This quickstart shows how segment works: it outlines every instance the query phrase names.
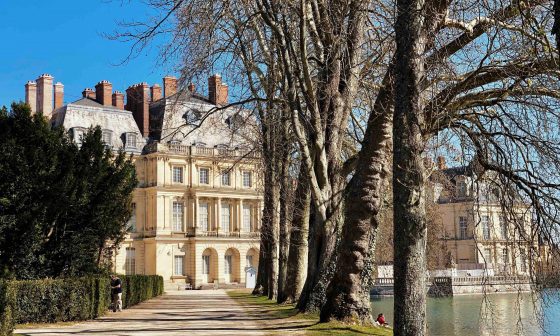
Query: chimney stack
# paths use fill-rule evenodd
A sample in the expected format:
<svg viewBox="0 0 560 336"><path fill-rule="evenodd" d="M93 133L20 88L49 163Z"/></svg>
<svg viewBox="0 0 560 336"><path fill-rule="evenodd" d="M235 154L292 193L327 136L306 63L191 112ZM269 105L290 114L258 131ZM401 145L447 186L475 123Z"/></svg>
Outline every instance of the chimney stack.
<svg viewBox="0 0 560 336"><path fill-rule="evenodd" d="M164 97L165 95L166 99L168 97L175 94L177 92L178 84L177 78L171 76L167 76L163 78Z"/></svg>
<svg viewBox="0 0 560 336"><path fill-rule="evenodd" d="M438 170L443 170L447 168L445 160L446 159L442 156L438 156L437 159L437 164Z"/></svg>
<svg viewBox="0 0 560 336"><path fill-rule="evenodd" d="M154 84L151 88L151 93L152 101L154 102L162 98L162 89L160 85L156 84Z"/></svg>
<svg viewBox="0 0 560 336"><path fill-rule="evenodd" d="M226 105L228 101L228 88L227 84L222 84L221 77L218 73L208 78L208 85L209 99L212 104L217 105Z"/></svg>
<svg viewBox="0 0 560 336"><path fill-rule="evenodd" d="M36 106L38 113L42 113L45 117L50 118L53 110L53 77L48 74L42 74L36 81L37 85L37 89Z"/></svg>
<svg viewBox="0 0 560 336"><path fill-rule="evenodd" d="M188 86L188 90L193 94L195 93L195 85L191 82Z"/></svg>
<svg viewBox="0 0 560 336"><path fill-rule="evenodd" d="M119 91L115 91L112 95L112 105L118 109L124 109L124 95L123 93Z"/></svg>
<svg viewBox="0 0 560 336"><path fill-rule="evenodd" d="M147 83L140 83L130 87L126 90L127 98L127 109L131 111L137 124L138 124L140 131L145 138L149 135L149 117L150 89Z"/></svg>
<svg viewBox="0 0 560 336"><path fill-rule="evenodd" d="M64 105L64 86L62 83L58 82L54 85L54 110L58 109Z"/></svg>
<svg viewBox="0 0 560 336"><path fill-rule="evenodd" d="M91 88L85 88L83 92L82 93L83 98L87 98L95 100L96 96L95 90L94 92Z"/></svg>
<svg viewBox="0 0 560 336"><path fill-rule="evenodd" d="M25 103L29 105L31 109L31 112L34 113L37 111L36 106L37 100L36 102L37 96L37 86L36 82L32 81L28 81L25 85Z"/></svg>
<svg viewBox="0 0 560 336"><path fill-rule="evenodd" d="M105 106L112 106L112 84L105 80L103 80L98 83L97 83L95 87L96 97L97 102Z"/></svg>

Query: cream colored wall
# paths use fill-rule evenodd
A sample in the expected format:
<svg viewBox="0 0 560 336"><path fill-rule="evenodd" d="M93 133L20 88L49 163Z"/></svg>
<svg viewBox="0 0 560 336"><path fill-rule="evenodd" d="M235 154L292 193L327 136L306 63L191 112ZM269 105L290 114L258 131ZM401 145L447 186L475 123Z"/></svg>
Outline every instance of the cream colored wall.
<svg viewBox="0 0 560 336"><path fill-rule="evenodd" d="M230 232L238 232L242 227L242 204L252 204L252 231L259 231L263 204L260 190L262 186L255 163L236 162L237 159L219 160L215 158L197 157L163 153L153 153L136 157L135 164L139 186L134 192L133 201L136 205L136 232L132 232L117 252L115 259L115 270L125 273L125 248L131 244L142 245L141 257L137 248L136 269L138 273L162 275L166 280L183 281L191 281L198 286L207 282L202 275L202 254L207 247L216 252L212 263L217 272L211 276L210 282L216 279L222 284L230 281L224 274L226 250L231 249L235 251L233 275L231 281L245 283L246 254L252 249L254 268L258 265L259 238L207 237L193 237L187 236L197 225L197 201L207 200L209 204L209 222L212 230L218 230L221 210L218 205L218 200L231 204L231 222ZM182 201L184 205L183 232L172 231L172 205L174 200ZM173 276L175 255L184 256L184 277ZM202 166L210 169L210 184L201 186L198 181L198 170ZM172 182L172 169L175 165L183 168L183 183ZM252 172L252 188L243 188L241 173L246 170ZM231 186L221 186L221 171L231 168Z"/></svg>
<svg viewBox="0 0 560 336"><path fill-rule="evenodd" d="M520 272L518 265L520 256L519 248L527 250L529 244L525 242L515 241L510 241L514 234L514 230L515 224L510 222L509 227L510 240L503 239L500 224L500 216L502 212L500 207L496 205L481 205L477 207L471 201L467 202L462 202L438 204L438 219L443 230L441 238L445 239L447 248L453 257L456 263L464 263L481 264L485 262L483 257L485 249L491 249L491 260L486 260L486 263L493 264L503 264L502 253L503 249L508 249L508 255L507 262L511 267L511 271L518 273ZM459 216L467 216L467 232L469 239L460 239L459 226ZM520 206L516 212L520 213L524 213L523 218L525 225L525 230L529 233L531 229L530 217L525 206ZM483 227L480 221L482 216L489 216L489 221L490 239L484 239L483 231Z"/></svg>

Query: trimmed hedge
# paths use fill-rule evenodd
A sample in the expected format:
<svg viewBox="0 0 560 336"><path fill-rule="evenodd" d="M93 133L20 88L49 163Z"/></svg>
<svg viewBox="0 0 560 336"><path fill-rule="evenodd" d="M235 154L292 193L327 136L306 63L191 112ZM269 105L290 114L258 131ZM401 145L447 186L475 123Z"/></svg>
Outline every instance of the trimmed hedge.
<svg viewBox="0 0 560 336"><path fill-rule="evenodd" d="M76 278L15 281L0 281L0 335L11 335L14 325L24 323L51 323L65 321L75 321L92 319L104 314L111 302L110 281L109 277L84 277ZM159 276L132 275L130 276L121 276L123 291L122 297L123 308L127 308L163 293L163 278Z"/></svg>

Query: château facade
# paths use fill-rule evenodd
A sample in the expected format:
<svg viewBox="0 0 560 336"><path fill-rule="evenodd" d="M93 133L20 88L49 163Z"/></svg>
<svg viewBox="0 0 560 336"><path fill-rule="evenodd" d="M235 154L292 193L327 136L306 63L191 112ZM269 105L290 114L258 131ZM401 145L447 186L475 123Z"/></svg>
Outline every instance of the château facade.
<svg viewBox="0 0 560 336"><path fill-rule="evenodd" d="M163 88L157 84L150 87L145 83L136 84L126 89L126 105L124 93L113 91L110 81L101 81L93 89L85 89L80 100L67 104L63 103L64 92L62 83L53 84L53 76L45 74L25 85L26 101L34 112L39 111L50 120L53 126L63 126L79 146L83 132L93 126L100 126L105 144L115 150L123 150L132 154L139 183L133 194L133 213L128 225L128 233L114 256L113 264L116 272L126 274L161 274L167 283L197 287L215 283L250 287L254 285L259 256L260 218L262 211L262 199L260 169L260 153L254 150L251 115L242 109L222 108L227 104L228 88L217 74L208 79L208 97L197 94L192 83L185 92L178 91L177 79L168 76L163 79Z"/></svg>
<svg viewBox="0 0 560 336"><path fill-rule="evenodd" d="M505 211L500 201L500 189L491 187L497 183L489 175L479 178L472 164L466 166L447 168L442 158L438 158L438 169L447 182L435 182L436 202L436 216L437 226L440 230L440 238L454 266L460 270L470 270L483 269L491 275L516 274L527 275L531 266L538 261L539 251L539 244L534 235L532 224L532 215L530 207L520 201Z"/></svg>

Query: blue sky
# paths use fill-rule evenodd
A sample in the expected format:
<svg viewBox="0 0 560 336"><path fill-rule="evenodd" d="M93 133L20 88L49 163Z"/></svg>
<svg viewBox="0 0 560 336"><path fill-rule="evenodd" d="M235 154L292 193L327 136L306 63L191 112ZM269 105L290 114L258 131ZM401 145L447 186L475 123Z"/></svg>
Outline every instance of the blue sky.
<svg viewBox="0 0 560 336"><path fill-rule="evenodd" d="M41 73L49 73L65 85L65 102L70 102L80 98L82 90L87 87L93 88L99 80L110 80L115 90L124 91L130 85L144 81L150 84L161 83L161 78L167 74L173 74L170 66L156 67L158 51L155 47L145 51L140 55L126 64L118 65L126 56L131 48L129 44L105 39L101 34L114 32L119 21L143 20L150 15L150 9L137 0L53 0L49 1L37 0L0 0L0 35L2 39L2 46L0 50L0 106L24 99L24 85L27 80L35 80Z"/></svg>

